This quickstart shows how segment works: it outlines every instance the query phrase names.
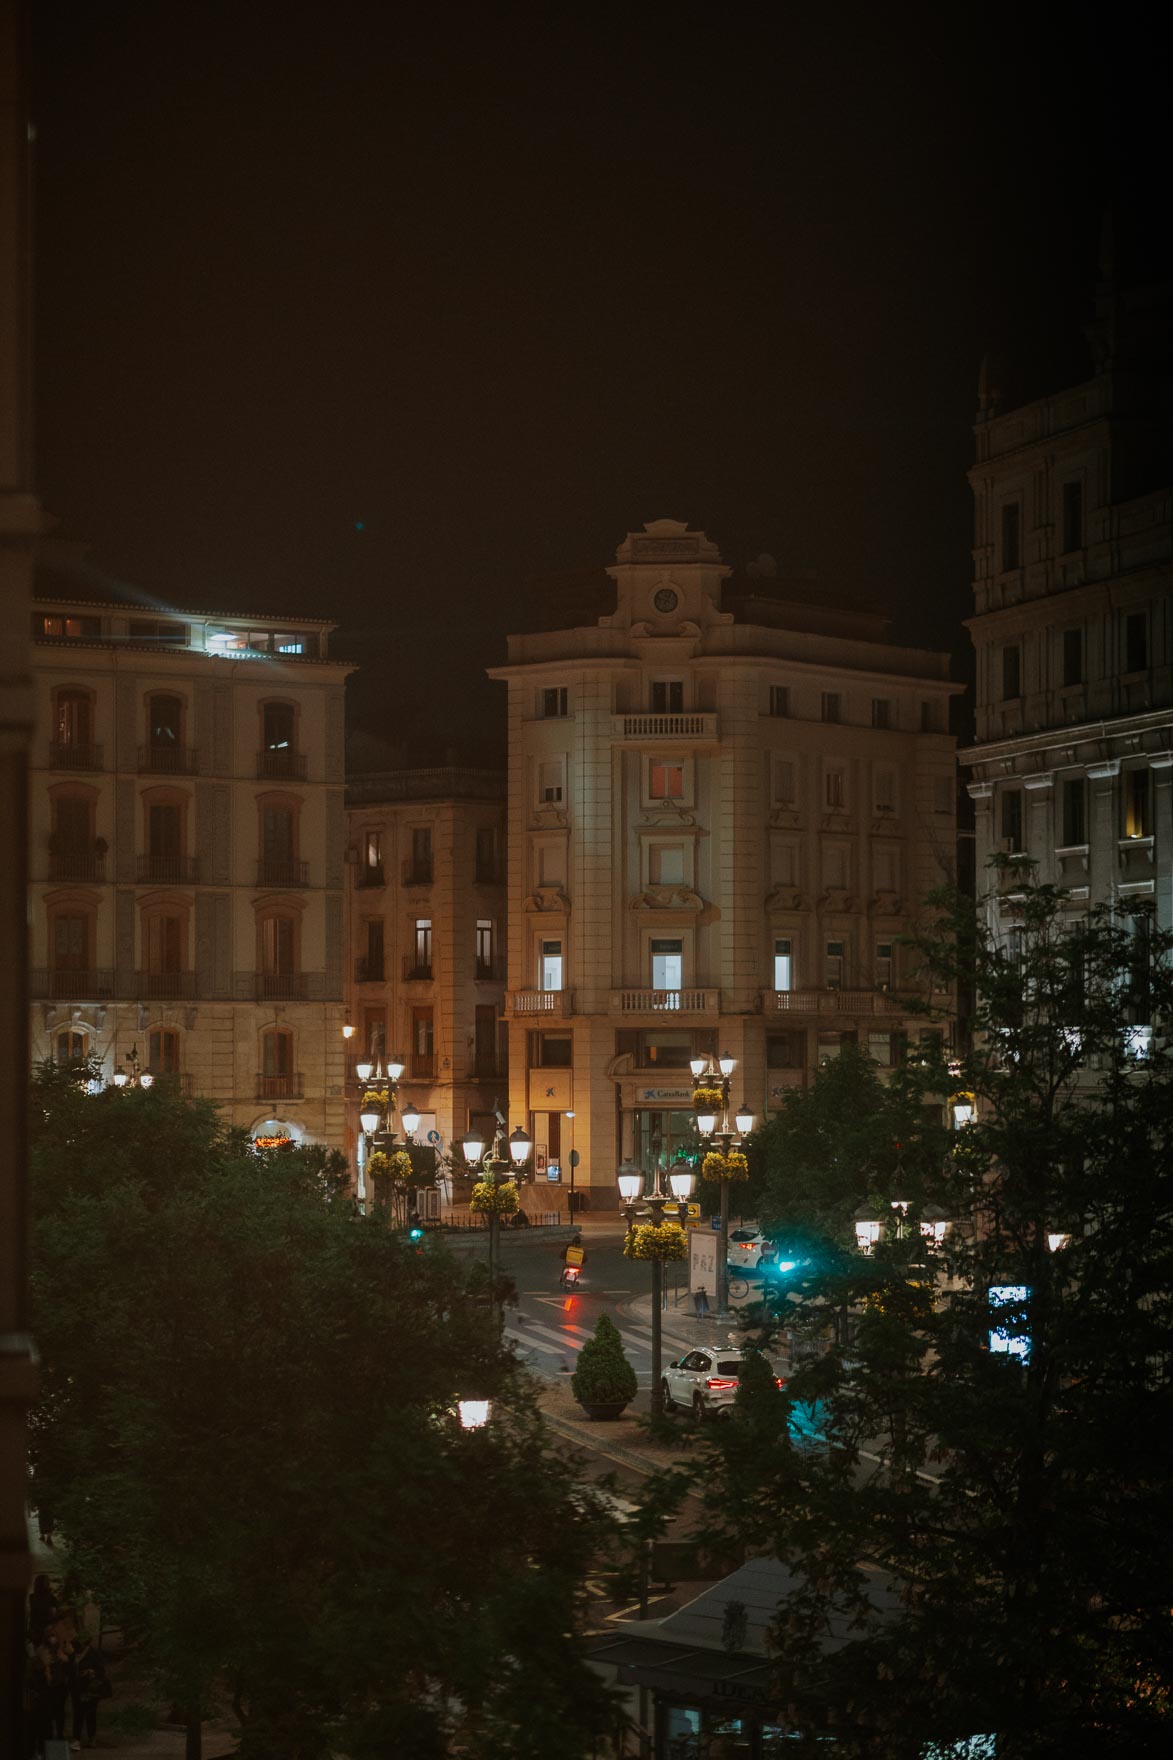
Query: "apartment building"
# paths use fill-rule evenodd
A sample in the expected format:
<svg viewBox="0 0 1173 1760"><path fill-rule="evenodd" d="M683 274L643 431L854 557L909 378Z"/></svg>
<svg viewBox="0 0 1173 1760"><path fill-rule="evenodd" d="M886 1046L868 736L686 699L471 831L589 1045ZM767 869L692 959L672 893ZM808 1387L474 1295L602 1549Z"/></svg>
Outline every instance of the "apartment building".
<svg viewBox="0 0 1173 1760"><path fill-rule="evenodd" d="M1132 910L1140 933L1151 920L1173 928L1173 417L1173 288L1118 290L1107 262L1090 330L1094 373L1083 383L1006 412L986 374L976 425L976 461L969 474L975 500L975 615L968 624L977 655L977 742L961 755L975 804L979 887L992 853L1030 856L1037 878L1067 888L1072 913L1113 901ZM1007 904L990 906L995 928L1013 919L1013 887L1008 876L996 888Z"/></svg>
<svg viewBox="0 0 1173 1760"><path fill-rule="evenodd" d="M415 1139L446 1151L475 1123L491 1142L494 1100L507 1098L506 1042L503 1029L505 960L505 776L489 770L441 767L353 775L348 782L348 994L351 1068L365 1056L398 1057L406 1067L398 1086L401 1106L411 1101L421 1115ZM352 1152L358 1150L358 1086L352 1082L348 1134Z"/></svg>
<svg viewBox="0 0 1173 1760"><path fill-rule="evenodd" d="M618 1161L632 1154L647 1168L667 1161L692 1129L690 1056L708 1050L737 1058L736 1102L744 1096L759 1117L850 1040L889 1065L924 1028L899 999L913 977L897 943L928 891L953 873L955 778L947 656L891 645L884 617L730 583L731 571L705 533L662 519L625 538L610 569L615 609L592 626L509 637L508 662L489 675L508 684L509 1034L512 1121L527 1117L542 1163L563 1171L572 1147L579 1155L578 1183L611 1203Z"/></svg>
<svg viewBox="0 0 1173 1760"><path fill-rule="evenodd" d="M332 624L320 620L199 613L162 607L53 561L51 545L33 601L33 658L38 722L31 779L31 989L33 1058L99 1057L108 1078L134 1054L141 1069L220 1104L225 1118L262 1138L344 1143L343 938L345 666L327 655Z"/></svg>

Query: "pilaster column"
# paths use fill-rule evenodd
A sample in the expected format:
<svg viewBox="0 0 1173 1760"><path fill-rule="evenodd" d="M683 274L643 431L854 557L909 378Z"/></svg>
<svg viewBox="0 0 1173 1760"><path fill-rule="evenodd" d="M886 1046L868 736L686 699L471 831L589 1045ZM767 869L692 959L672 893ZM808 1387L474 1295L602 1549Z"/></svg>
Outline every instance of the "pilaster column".
<svg viewBox="0 0 1173 1760"><path fill-rule="evenodd" d="M1035 874L1038 881L1050 884L1058 880L1055 848L1062 838L1057 826L1053 772L1047 771L1023 777L1025 813L1024 835L1025 847L1037 864Z"/></svg>
<svg viewBox="0 0 1173 1760"><path fill-rule="evenodd" d="M1173 927L1173 753L1160 753L1149 759L1153 794L1153 831L1154 837L1153 858L1155 881L1155 905L1157 927L1168 930Z"/></svg>
<svg viewBox="0 0 1173 1760"><path fill-rule="evenodd" d="M1107 903L1114 897L1117 874L1117 831L1116 782L1120 769L1120 759L1110 759L1089 766L1087 772L1089 789L1088 820L1090 904Z"/></svg>

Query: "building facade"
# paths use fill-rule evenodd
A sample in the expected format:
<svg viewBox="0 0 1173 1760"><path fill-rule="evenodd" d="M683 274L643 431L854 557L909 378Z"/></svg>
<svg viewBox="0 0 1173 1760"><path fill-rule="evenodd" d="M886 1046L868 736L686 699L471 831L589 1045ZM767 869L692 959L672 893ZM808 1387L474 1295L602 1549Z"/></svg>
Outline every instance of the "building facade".
<svg viewBox="0 0 1173 1760"><path fill-rule="evenodd" d="M164 611L83 596L53 573L39 583L33 605L33 655L38 723L32 767L30 896L32 1052L35 1059L97 1055L108 1078L134 1052L141 1068L220 1105L225 1119L261 1137L313 1141L341 1147L344 1139L343 940L345 666L328 658L328 622Z"/></svg>
<svg viewBox="0 0 1173 1760"><path fill-rule="evenodd" d="M415 1140L448 1151L474 1122L492 1137L493 1102L507 1097L506 1043L502 1026L505 970L505 776L494 771L443 767L354 775L348 784L348 993L351 1065L365 1057L398 1057L406 1067L398 1086L401 1106L410 1100L421 1114ZM358 1152L358 1086L352 1083L348 1135L353 1154Z"/></svg>
<svg viewBox="0 0 1173 1760"><path fill-rule="evenodd" d="M975 498L975 615L968 624L977 654L976 744L962 755L975 808L979 891L992 855L1029 856L1037 878L1067 888L1074 913L1096 903L1117 903L1133 910L1139 927L1152 918L1173 928L1173 654L1173 377L1170 288L1121 295L1107 278L1101 289L1090 337L1095 371L1084 383L1003 414L985 380L976 427L976 462L969 475ZM1005 877L991 892L1013 898ZM995 929L1004 912L991 902Z"/></svg>
<svg viewBox="0 0 1173 1760"><path fill-rule="evenodd" d="M736 1093L760 1116L851 1039L888 1065L923 1030L897 998L913 977L896 942L930 889L952 875L955 837L954 762L946 656L888 644L882 616L734 591L716 545L681 523L661 519L626 537L611 568L616 610L589 627L510 637L507 664L491 673L509 687L509 1032L512 1124L525 1118L537 1144L538 1172L564 1186L571 1149L579 1154L578 1182L611 1203L618 1161L632 1155L647 1168L667 1161L692 1130L690 1056L716 1050L737 1058Z"/></svg>

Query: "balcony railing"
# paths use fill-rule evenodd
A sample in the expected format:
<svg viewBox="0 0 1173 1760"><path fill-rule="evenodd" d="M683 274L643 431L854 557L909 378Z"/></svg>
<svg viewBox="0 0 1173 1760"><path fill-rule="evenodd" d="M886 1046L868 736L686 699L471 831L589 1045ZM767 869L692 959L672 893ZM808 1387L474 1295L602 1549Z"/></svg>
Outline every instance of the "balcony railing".
<svg viewBox="0 0 1173 1760"><path fill-rule="evenodd" d="M478 863L474 871L474 883L480 885L502 885L506 879L503 865L496 863Z"/></svg>
<svg viewBox="0 0 1173 1760"><path fill-rule="evenodd" d="M403 963L403 977L405 981L430 981L433 977L433 967L431 962L423 963L405 956Z"/></svg>
<svg viewBox="0 0 1173 1760"><path fill-rule="evenodd" d="M51 850L49 857L49 879L59 881L100 882L104 879L105 851L90 850Z"/></svg>
<svg viewBox="0 0 1173 1760"><path fill-rule="evenodd" d="M363 956L356 959L355 964L355 980L359 983L384 982L385 977L384 961L382 957Z"/></svg>
<svg viewBox="0 0 1173 1760"><path fill-rule="evenodd" d="M194 1083L192 1075L186 1072L151 1070L155 1084L162 1090L188 1098L194 1095Z"/></svg>
<svg viewBox="0 0 1173 1760"><path fill-rule="evenodd" d="M308 885L308 861L288 857L262 856L257 863L257 884L282 887L303 887Z"/></svg>
<svg viewBox="0 0 1173 1760"><path fill-rule="evenodd" d="M718 739L718 716L714 713L689 712L685 713L644 713L616 715L612 717L612 738L641 740L690 739L711 742Z"/></svg>
<svg viewBox="0 0 1173 1760"><path fill-rule="evenodd" d="M259 973L256 977L256 996L262 1000L304 1000L307 993L306 975L302 973L279 974Z"/></svg>
<svg viewBox="0 0 1173 1760"><path fill-rule="evenodd" d="M30 971L30 994L35 998L50 998L80 1001L111 998L114 992L114 973L112 969L92 969L58 970L46 968L35 968Z"/></svg>
<svg viewBox="0 0 1173 1760"><path fill-rule="evenodd" d="M573 992L569 990L535 990L514 991L511 996L511 1010L514 1015L529 1015L562 1017L573 1012Z"/></svg>
<svg viewBox="0 0 1173 1760"><path fill-rule="evenodd" d="M431 860L425 861L416 861L409 859L403 863L402 872L402 883L406 886L419 886L430 885L433 880L433 864Z"/></svg>
<svg viewBox="0 0 1173 1760"><path fill-rule="evenodd" d="M257 777L262 778L304 781L307 773L306 754L283 748L273 748L260 751L257 756Z"/></svg>
<svg viewBox="0 0 1173 1760"><path fill-rule="evenodd" d="M178 971L160 972L138 971L136 975L136 994L147 999L178 1000L195 998L196 990L196 976L194 971Z"/></svg>
<svg viewBox="0 0 1173 1760"><path fill-rule="evenodd" d="M385 884L385 874L382 864L368 866L361 866L356 869L355 884L358 889L382 888Z"/></svg>
<svg viewBox="0 0 1173 1760"><path fill-rule="evenodd" d="M103 747L99 744L78 744L70 742L51 742L49 749L50 768L56 770L71 770L94 771L103 769Z"/></svg>
<svg viewBox="0 0 1173 1760"><path fill-rule="evenodd" d="M138 747L138 766L140 771L158 774L194 774L198 768L198 751L194 748L173 745L157 746L146 745Z"/></svg>
<svg viewBox="0 0 1173 1760"><path fill-rule="evenodd" d="M259 1071L256 1078L255 1097L262 1100L285 1099L302 1099L304 1095L304 1075L300 1072L291 1072L280 1074L267 1074Z"/></svg>
<svg viewBox="0 0 1173 1760"><path fill-rule="evenodd" d="M621 1013L653 1013L692 1014L717 1012L719 1005L719 992L715 989L623 989L611 993L611 1011Z"/></svg>
<svg viewBox="0 0 1173 1760"><path fill-rule="evenodd" d="M907 1009L900 999L887 991L825 989L821 990L765 990L761 992L762 1011L768 1013L877 1015L906 1013Z"/></svg>
<svg viewBox="0 0 1173 1760"><path fill-rule="evenodd" d="M199 877L198 858L171 854L148 853L137 858L137 877L139 882L151 882L163 884L195 884Z"/></svg>
<svg viewBox="0 0 1173 1760"><path fill-rule="evenodd" d="M413 1054L410 1059L409 1068L409 1074L413 1079L433 1080L435 1075L435 1058L434 1054Z"/></svg>

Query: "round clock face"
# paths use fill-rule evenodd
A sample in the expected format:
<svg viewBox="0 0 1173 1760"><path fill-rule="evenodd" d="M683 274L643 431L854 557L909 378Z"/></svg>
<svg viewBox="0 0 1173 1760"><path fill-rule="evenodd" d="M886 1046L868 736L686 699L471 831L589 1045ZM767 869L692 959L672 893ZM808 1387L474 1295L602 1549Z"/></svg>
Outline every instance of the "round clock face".
<svg viewBox="0 0 1173 1760"><path fill-rule="evenodd" d="M653 602L656 610L662 613L669 613L675 609L678 603L678 595L671 587L662 587L655 593Z"/></svg>

